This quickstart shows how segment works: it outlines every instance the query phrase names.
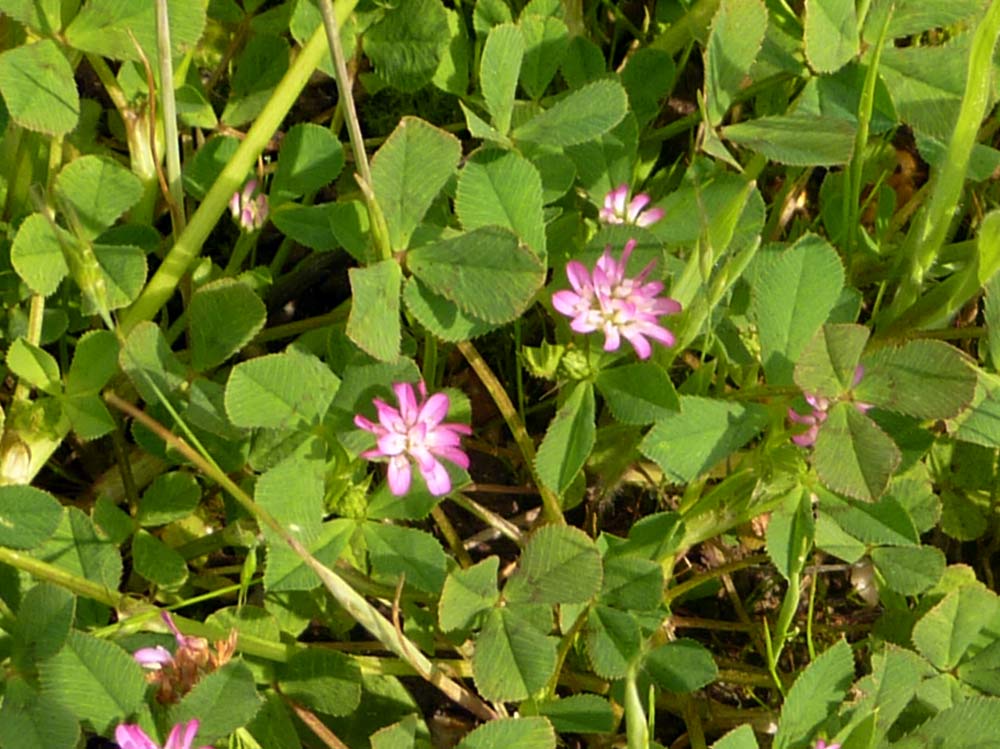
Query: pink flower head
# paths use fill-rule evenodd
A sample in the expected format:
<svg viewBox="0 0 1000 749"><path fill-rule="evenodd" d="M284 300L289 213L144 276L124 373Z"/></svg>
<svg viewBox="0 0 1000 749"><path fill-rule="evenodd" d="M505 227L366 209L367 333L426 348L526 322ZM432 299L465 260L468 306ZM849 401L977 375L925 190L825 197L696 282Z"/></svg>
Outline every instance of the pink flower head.
<svg viewBox="0 0 1000 749"><path fill-rule="evenodd" d="M251 179L246 184L242 191L235 192L228 203L232 217L240 226L243 231L252 232L260 230L267 219L269 214L269 203L266 193L254 194L258 187L257 179Z"/></svg>
<svg viewBox="0 0 1000 749"><path fill-rule="evenodd" d="M634 238L626 243L620 261L612 257L609 246L598 260L592 273L581 263L574 260L567 263L566 270L572 289L553 293L552 302L556 310L572 319L569 327L577 333L588 333L600 330L605 334L605 351L618 350L623 336L630 342L641 360L651 356L651 346L647 338L651 338L667 346L674 345L674 334L658 322L659 316L681 312L681 304L675 300L659 296L664 286L659 282L645 282L655 263L650 262L636 277L625 276L627 262L636 244Z"/></svg>
<svg viewBox="0 0 1000 749"><path fill-rule="evenodd" d="M138 725L130 724L118 724L115 733L115 739L121 749L161 749L160 745L151 739ZM174 725L162 749L193 749L193 742L198 730L200 723L197 719L193 719L187 723ZM199 749L212 749L207 746L203 746Z"/></svg>
<svg viewBox="0 0 1000 749"><path fill-rule="evenodd" d="M451 492L450 477L438 458L443 458L465 469L469 468L469 458L461 448L461 435L471 435L471 428L464 424L443 422L451 404L447 394L437 393L428 398L425 384L421 381L418 386L420 397L419 402L410 383L396 383L393 387L399 406L397 410L378 398L373 400L378 416L378 424L358 414L353 421L360 428L373 433L377 439L377 448L360 453L366 459L388 458L388 485L393 495L402 496L409 491L412 477L411 462L416 464L432 495L441 496Z"/></svg>
<svg viewBox="0 0 1000 749"><path fill-rule="evenodd" d="M813 749L840 749L841 745L838 743L832 744L828 744L822 739L818 739Z"/></svg>
<svg viewBox="0 0 1000 749"><path fill-rule="evenodd" d="M628 184L622 184L605 195L603 207L599 213L599 219L603 222L609 224L630 224L642 227L650 226L662 219L665 214L662 208L655 208L645 209L651 200L648 194L642 193L637 194L631 201L628 200L629 188Z"/></svg>

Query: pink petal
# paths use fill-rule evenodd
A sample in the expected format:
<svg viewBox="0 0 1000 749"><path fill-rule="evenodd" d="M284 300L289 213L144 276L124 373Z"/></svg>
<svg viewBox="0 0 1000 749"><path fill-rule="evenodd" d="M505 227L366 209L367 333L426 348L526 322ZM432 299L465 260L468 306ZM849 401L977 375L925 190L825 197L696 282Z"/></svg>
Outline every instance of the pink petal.
<svg viewBox="0 0 1000 749"><path fill-rule="evenodd" d="M435 446L430 448L433 454L438 457L449 461L464 469L468 469L470 464L468 456L465 452L457 447L449 446Z"/></svg>
<svg viewBox="0 0 1000 749"><path fill-rule="evenodd" d="M791 408L787 408L787 418L794 423L812 426L816 424L816 419L812 414L804 415L800 414Z"/></svg>
<svg viewBox="0 0 1000 749"><path fill-rule="evenodd" d="M401 415L399 410L390 406L379 398L374 398L373 403L375 406L380 423L385 431L396 432L405 432L407 427Z"/></svg>
<svg viewBox="0 0 1000 749"><path fill-rule="evenodd" d="M354 417L354 423L357 427L370 432L377 433L376 430L379 429L374 423L362 415L359 414Z"/></svg>
<svg viewBox="0 0 1000 749"><path fill-rule="evenodd" d="M605 199L605 205L608 206L610 199L610 207L618 217L624 217L629 188L628 184L622 184L609 192Z"/></svg>
<svg viewBox="0 0 1000 749"><path fill-rule="evenodd" d="M852 381L852 388L857 386L861 381L865 373L865 368L862 364L858 364L855 369Z"/></svg>
<svg viewBox="0 0 1000 749"><path fill-rule="evenodd" d="M177 724L173 728L163 749L191 749L192 744L199 727L199 720L193 719L186 724ZM181 735L183 730L183 738Z"/></svg>
<svg viewBox="0 0 1000 749"><path fill-rule="evenodd" d="M650 202L651 198L646 193L639 193L631 200L628 206L627 219L628 223L636 223L636 221L645 206Z"/></svg>
<svg viewBox="0 0 1000 749"><path fill-rule="evenodd" d="M160 749L159 745L151 739L138 725L128 724L120 724L116 727L115 734L115 739L121 749Z"/></svg>
<svg viewBox="0 0 1000 749"><path fill-rule="evenodd" d="M133 658L141 665L145 667L159 668L161 666L173 662L174 656L165 647L159 646L138 649L133 654Z"/></svg>
<svg viewBox="0 0 1000 749"><path fill-rule="evenodd" d="M407 439L406 435L393 432L382 436L377 441L377 447L382 456L387 456L389 457L399 455L405 451L407 444Z"/></svg>
<svg viewBox="0 0 1000 749"><path fill-rule="evenodd" d="M580 261L572 260L566 264L566 275L574 290L581 294L586 289L592 288L591 276L586 267Z"/></svg>
<svg viewBox="0 0 1000 749"><path fill-rule="evenodd" d="M450 406L450 400L446 393L435 393L424 403L419 412L418 421L426 426L430 429L441 423L446 416Z"/></svg>
<svg viewBox="0 0 1000 749"><path fill-rule="evenodd" d="M605 339L604 348L605 351L616 351L620 346L620 336L618 328L610 323L604 326Z"/></svg>
<svg viewBox="0 0 1000 749"><path fill-rule="evenodd" d="M449 475L441 463L434 459L429 465L420 465L420 471L424 479L431 494L435 496L441 496L449 493L451 489L451 483Z"/></svg>
<svg viewBox="0 0 1000 749"><path fill-rule="evenodd" d="M397 383L392 386L395 393L399 404L399 413L404 423L409 426L415 423L418 417L418 405L412 385L409 383Z"/></svg>
<svg viewBox="0 0 1000 749"><path fill-rule="evenodd" d="M391 494L398 496L405 495L409 490L411 483L411 468L407 459L403 456L395 456L389 462L387 474L387 479Z"/></svg>
<svg viewBox="0 0 1000 749"><path fill-rule="evenodd" d="M387 457L390 457L379 449L374 449L370 450L364 451L359 456L367 460L375 460Z"/></svg>
<svg viewBox="0 0 1000 749"><path fill-rule="evenodd" d="M552 302L554 308L559 312L568 316L575 316L578 312L578 307L582 306L586 306L586 300L574 292L568 290L564 290L553 293Z"/></svg>
<svg viewBox="0 0 1000 749"><path fill-rule="evenodd" d="M651 355L652 347L643 335L637 332L625 332L625 335L633 347L639 359L643 360L647 359Z"/></svg>
<svg viewBox="0 0 1000 749"><path fill-rule="evenodd" d="M657 207L647 210L637 217L634 223L640 227L647 227L660 221L665 215L664 209Z"/></svg>

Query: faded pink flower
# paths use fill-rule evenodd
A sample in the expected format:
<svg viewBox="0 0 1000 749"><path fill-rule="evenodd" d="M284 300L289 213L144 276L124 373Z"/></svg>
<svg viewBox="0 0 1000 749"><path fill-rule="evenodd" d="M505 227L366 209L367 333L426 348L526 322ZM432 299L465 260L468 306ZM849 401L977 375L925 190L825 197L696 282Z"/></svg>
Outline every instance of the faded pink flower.
<svg viewBox="0 0 1000 749"><path fill-rule="evenodd" d="M428 398L425 384L421 381L418 386L420 397L419 402L410 383L398 383L392 386L399 404L398 410L377 398L373 400L378 416L378 424L358 414L353 421L358 427L374 434L377 439L377 448L360 453L366 459L388 458L388 485L393 495L402 496L409 491L412 477L411 462L416 464L432 495L441 496L451 492L450 477L438 458L443 458L465 469L469 468L469 458L461 448L461 435L471 435L471 427L458 423L447 423L443 421L450 407L450 400L445 393L436 393Z"/></svg>
<svg viewBox="0 0 1000 749"><path fill-rule="evenodd" d="M813 749L840 749L841 745L838 743L831 744L827 744L824 739L818 739Z"/></svg>
<svg viewBox="0 0 1000 749"><path fill-rule="evenodd" d="M658 207L646 209L651 200L650 196L644 193L640 193L628 201L629 189L628 184L622 184L605 195L603 207L599 213L599 220L608 224L631 224L642 227L650 226L662 219L665 214L664 210Z"/></svg>
<svg viewBox="0 0 1000 749"><path fill-rule="evenodd" d="M254 195L258 187L257 179L251 179L246 184L241 192L235 192L228 203L232 217L240 226L243 231L252 232L260 230L268 218L269 212L269 204L267 195L262 192Z"/></svg>
<svg viewBox="0 0 1000 749"><path fill-rule="evenodd" d="M575 260L567 263L566 272L573 290L561 290L552 295L552 303L556 310L572 319L569 327L577 333L588 333L600 330L605 334L604 350L610 351L618 350L623 336L630 342L641 360L651 356L651 346L647 338L651 338L667 346L674 345L675 338L671 331L659 324L659 316L681 312L681 304L672 298L658 296L663 289L662 282L645 282L654 265L651 261L637 276L630 278L625 275L627 262L636 244L634 238L626 243L620 260L615 260L611 255L609 246L598 260L592 273L581 263Z"/></svg>
<svg viewBox="0 0 1000 749"><path fill-rule="evenodd" d="M121 749L161 749L160 745L149 737L137 724L118 724L115 733L115 739ZM197 719L193 719L187 723L174 725L162 749L193 749L193 742L198 730L200 723ZM199 749L213 749L207 746L203 746Z"/></svg>
<svg viewBox="0 0 1000 749"><path fill-rule="evenodd" d="M208 641L203 638L183 635L177 627L168 611L162 611L161 617L174 635L178 647L175 654L161 646L142 648L133 653L134 659L148 670L147 681L157 686L156 699L164 705L175 702L192 689L201 677L219 668L231 659L237 645L237 631L232 629L227 640L215 642L215 652L210 649Z"/></svg>
<svg viewBox="0 0 1000 749"><path fill-rule="evenodd" d="M811 393L804 393L805 400L811 407L811 411L807 414L800 414L790 407L787 411L788 419L795 423L808 426L807 430L792 436L792 441L799 446L806 447L812 446L816 441L820 425L826 421L829 408L832 404L830 399ZM864 367L859 364L856 368L852 380L852 388L858 386L864 375ZM872 408L872 404L865 403L853 400L853 404L858 411L865 413Z"/></svg>

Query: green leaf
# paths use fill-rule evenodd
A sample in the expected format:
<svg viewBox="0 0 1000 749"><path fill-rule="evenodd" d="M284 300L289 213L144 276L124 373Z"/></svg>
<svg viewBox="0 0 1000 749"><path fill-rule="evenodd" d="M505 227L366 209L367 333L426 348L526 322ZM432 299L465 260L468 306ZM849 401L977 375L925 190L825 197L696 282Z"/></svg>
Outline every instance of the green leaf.
<svg viewBox="0 0 1000 749"><path fill-rule="evenodd" d="M75 749L80 738L80 728L72 712L58 700L37 692L19 676L7 676L3 704L0 708L0 747L15 749Z"/></svg>
<svg viewBox="0 0 1000 749"><path fill-rule="evenodd" d="M649 559L626 556L604 558L604 572L600 601L609 606L627 610L651 611L658 608L663 599L664 581L663 570L660 564Z"/></svg>
<svg viewBox="0 0 1000 749"><path fill-rule="evenodd" d="M828 412L827 420L821 426L815 445L814 458L815 466L821 480L828 488L851 497L872 501L883 494L893 473L901 461L901 453L890 437L869 417L861 412L851 403L841 402L833 405Z"/></svg>
<svg viewBox="0 0 1000 749"><path fill-rule="evenodd" d="M518 568L510 578L504 590L504 596L508 601L552 604L561 603L584 603L594 597L601 588L602 570L600 554L594 542L583 532L572 527L551 525L541 528L532 534L523 550Z"/></svg>
<svg viewBox="0 0 1000 749"><path fill-rule="evenodd" d="M165 396L170 395L181 388L186 382L187 371L170 348L158 326L151 322L142 322L137 325L128 336L119 356L119 364L144 400L149 403L156 403L160 400L157 391Z"/></svg>
<svg viewBox="0 0 1000 749"><path fill-rule="evenodd" d="M327 128L309 123L300 123L290 128L282 141L276 173L271 184L270 197L274 205L293 197L315 192L334 180L342 170L345 160L342 145L333 133Z"/></svg>
<svg viewBox="0 0 1000 749"><path fill-rule="evenodd" d="M763 43L768 21L768 13L762 0L725 0L719 4L712 23L705 54L705 95L709 123L714 127L720 124L731 105L734 96L740 92Z"/></svg>
<svg viewBox="0 0 1000 749"><path fill-rule="evenodd" d="M854 676L854 658L850 647L842 638L812 662L797 678L789 691L783 707L781 719L774 743L774 749L788 749L801 746L829 716L837 710L846 695Z"/></svg>
<svg viewBox="0 0 1000 749"><path fill-rule="evenodd" d="M173 471L158 475L143 493L138 507L137 520L144 527L163 525L186 518L194 511L198 504L201 493L200 487L196 479L185 471Z"/></svg>
<svg viewBox="0 0 1000 749"><path fill-rule="evenodd" d="M814 235L805 235L792 246L780 252L762 253L757 256L758 269L752 291L752 308L757 322L763 363L768 382L773 385L792 385L794 364L820 327L824 323L838 301L844 282L844 270L837 252L823 239Z"/></svg>
<svg viewBox="0 0 1000 749"><path fill-rule="evenodd" d="M108 539L98 535L90 518L74 507L69 507L64 512L54 534L40 547L33 551L37 557L67 571L103 586L109 590L117 590L121 582L123 566L119 549ZM28 489L28 487L3 487L0 491L0 506L4 505L2 495L9 489ZM81 600L78 604L77 625L81 626L80 610L85 602Z"/></svg>
<svg viewBox="0 0 1000 749"><path fill-rule="evenodd" d="M115 335L109 331L94 330L86 333L78 340L66 380L66 392L71 395L84 394L95 394L103 388L118 371L119 342Z"/></svg>
<svg viewBox="0 0 1000 749"><path fill-rule="evenodd" d="M753 728L749 724L745 724L729 732L712 745L712 749L759 749L759 745L754 734Z"/></svg>
<svg viewBox="0 0 1000 749"><path fill-rule="evenodd" d="M202 678L188 694L168 711L168 722L173 725L197 718L200 722L198 737L198 743L212 743L245 725L254 717L261 705L261 700L257 692L252 672L242 661L235 660L227 663L218 670Z"/></svg>
<svg viewBox="0 0 1000 749"><path fill-rule="evenodd" d="M429 82L436 72L449 41L448 22L444 7L435 0L401 0L391 6L386 6L382 18L370 27L365 35L364 52L372 62L379 77L393 87L406 92L416 91Z"/></svg>
<svg viewBox="0 0 1000 749"><path fill-rule="evenodd" d="M394 259L387 259L363 268L352 268L348 270L352 293L352 304L346 330L348 337L364 351L380 361L392 361L399 357L401 337L400 308L400 291L403 278L400 266Z"/></svg>
<svg viewBox="0 0 1000 749"><path fill-rule="evenodd" d="M104 733L124 717L138 712L144 701L146 682L141 668L131 655L115 644L75 630L70 632L65 644L56 655L39 665L40 682L42 694L57 701L70 708L80 720L86 722L97 732Z"/></svg>
<svg viewBox="0 0 1000 749"><path fill-rule="evenodd" d="M62 169L55 179L55 193L61 202L60 207L66 213L71 222L79 226L85 239L94 239L110 226L126 211L135 205L142 198L143 190L141 181L130 171L108 158L86 155L73 160Z"/></svg>
<svg viewBox="0 0 1000 749"><path fill-rule="evenodd" d="M595 402L592 384L581 382L575 385L564 403L554 417L538 450L535 461L539 479L551 490L561 496L565 493L581 470L595 443L596 436L595 417Z"/></svg>
<svg viewBox="0 0 1000 749"><path fill-rule="evenodd" d="M1000 700L977 697L965 699L944 709L921 724L909 734L894 743L894 749L922 749L926 747L948 747L948 749L979 749L989 746L1000 732Z"/></svg>
<svg viewBox="0 0 1000 749"><path fill-rule="evenodd" d="M657 647L648 653L644 662L644 668L652 679L660 688L673 693L692 692L705 686L717 678L718 670L710 652L701 644L691 639L681 638Z"/></svg>
<svg viewBox="0 0 1000 749"><path fill-rule="evenodd" d="M339 380L322 361L311 355L290 349L284 353L263 356L238 364L231 372L225 390L225 409L233 424L240 427L287 428L299 423L311 423L325 414L339 386Z"/></svg>
<svg viewBox="0 0 1000 749"><path fill-rule="evenodd" d="M57 44L48 38L34 43L17 46L0 54L0 92L12 120L23 128L52 136L63 136L75 128L79 119L80 104L72 68Z"/></svg>
<svg viewBox="0 0 1000 749"><path fill-rule="evenodd" d="M854 0L806 0L804 28L805 53L811 67L819 73L831 73L839 69L858 54L860 44L857 13Z"/></svg>
<svg viewBox="0 0 1000 749"><path fill-rule="evenodd" d="M544 717L524 717L522 718L503 718L489 721L469 733L458 745L455 749L514 749L556 749L556 736L552 725Z"/></svg>
<svg viewBox="0 0 1000 749"><path fill-rule="evenodd" d="M192 296L189 306L190 324L191 364L196 371L204 372L221 364L251 341L264 326L267 314L264 304L248 285L228 278L222 278L203 286Z"/></svg>
<svg viewBox="0 0 1000 749"><path fill-rule="evenodd" d="M129 0L89 0L65 30L68 43L76 49L114 59L140 61L140 53L135 44L139 44L154 70L158 69L158 59L155 14L155 4L134 3ZM206 3L201 0L172 0L169 10L169 36L174 61L178 60L197 43L206 24Z"/></svg>
<svg viewBox="0 0 1000 749"><path fill-rule="evenodd" d="M361 675L359 666L352 660L341 653L321 648L308 648L294 653L289 660L279 666L277 673L282 694L314 711L327 715L342 716L353 713L361 701Z"/></svg>
<svg viewBox="0 0 1000 749"><path fill-rule="evenodd" d="M33 291L44 296L49 296L55 292L59 284L69 271L62 249L62 244L71 245L75 240L67 231L54 226L41 213L34 213L27 217L18 229L11 250L11 262L16 272Z"/></svg>
<svg viewBox="0 0 1000 749"><path fill-rule="evenodd" d="M509 701L522 700L541 689L548 683L556 667L556 639L540 633L537 628L520 617L509 607L490 610L476 643L472 663L474 679L479 692L485 699L493 701Z"/></svg>
<svg viewBox="0 0 1000 749"><path fill-rule="evenodd" d="M99 438L115 430L116 423L99 395L94 394L81 396L63 397L59 399L63 412L69 421L73 430L81 440L87 441Z"/></svg>
<svg viewBox="0 0 1000 749"><path fill-rule="evenodd" d="M876 545L905 546L915 546L919 544L919 534L910 516L899 502L890 496L882 497L877 504L852 500L845 500L822 489L817 493L821 502L821 518L824 511L841 527L852 536L867 544Z"/></svg>
<svg viewBox="0 0 1000 749"><path fill-rule="evenodd" d="M346 204L326 203L315 205L302 205L292 202L286 202L271 211L270 220L285 236L309 248L320 251L329 251L339 246L338 239L331 229L331 224L337 217L337 213L340 208L345 208Z"/></svg>
<svg viewBox="0 0 1000 749"><path fill-rule="evenodd" d="M589 661L595 674L600 678L608 680L624 678L631 664L639 654L642 640L638 623L633 615L605 606L598 605L590 610L583 632Z"/></svg>
<svg viewBox="0 0 1000 749"><path fill-rule="evenodd" d="M410 714L400 721L377 731L371 735L371 749L414 749L418 719L415 714Z"/></svg>
<svg viewBox="0 0 1000 749"><path fill-rule="evenodd" d="M13 634L16 638L16 645L24 653L26 662L33 668L35 664L53 656L61 649L69 634L74 616L76 599L70 593L50 583L41 582L28 590L20 604Z"/></svg>
<svg viewBox="0 0 1000 749"><path fill-rule="evenodd" d="M499 599L497 587L499 560L498 556L491 556L466 569L458 569L450 573L445 580L438 608L438 616L441 630L447 632L459 629L468 629L474 625L476 618L493 607Z"/></svg>
<svg viewBox="0 0 1000 749"><path fill-rule="evenodd" d="M0 487L0 545L16 549L31 549L37 547L51 537L58 526L63 515L63 509L57 500L48 493L30 486L10 485Z"/></svg>
<svg viewBox="0 0 1000 749"><path fill-rule="evenodd" d="M981 0L896 0L893 5L888 34L888 38L895 38L911 36L928 30L952 26L965 19L980 12L984 6ZM866 22L866 36L877 34L884 20L884 14L890 9L886 7L873 7Z"/></svg>
<svg viewBox="0 0 1000 749"><path fill-rule="evenodd" d="M511 134L517 140L558 147L579 144L597 138L613 129L626 116L628 104L626 91L615 79L601 79L585 85L561 99L549 109L515 128Z"/></svg>
<svg viewBox="0 0 1000 749"><path fill-rule="evenodd" d="M629 114L613 129L599 138L566 148L565 153L572 159L577 170L579 183L586 191L593 203L599 206L607 193L622 184L631 183L633 165L637 159L638 139L638 126L635 117Z"/></svg>
<svg viewBox="0 0 1000 749"><path fill-rule="evenodd" d="M134 569L140 575L156 585L171 588L179 587L187 578L188 574L187 565L183 557L176 551L148 532L140 530L133 538L132 548Z"/></svg>
<svg viewBox="0 0 1000 749"><path fill-rule="evenodd" d="M524 38L524 56L520 71L520 83L526 93L536 101L541 98L558 70L568 48L570 36L566 24L559 18L528 13L522 13L518 25Z"/></svg>
<svg viewBox="0 0 1000 749"><path fill-rule="evenodd" d="M879 72L890 94L899 119L921 134L948 142L957 123L961 99L965 89L970 39L971 34L963 34L939 45L923 45L900 48L888 45L881 55Z"/></svg>
<svg viewBox="0 0 1000 749"><path fill-rule="evenodd" d="M469 88L469 69L471 65L471 44L464 16L455 10L445 7L450 40L432 79L433 85L442 90L460 97L465 96Z"/></svg>
<svg viewBox="0 0 1000 749"><path fill-rule="evenodd" d="M646 425L680 412L680 401L667 372L655 362L649 361L629 364L601 371L594 382L616 420L625 424Z"/></svg>
<svg viewBox="0 0 1000 749"><path fill-rule="evenodd" d="M685 527L680 515L675 512L659 512L644 517L637 521L628 532L628 541L613 548L610 552L617 556L638 557L660 563L669 555L677 551L684 537Z"/></svg>
<svg viewBox="0 0 1000 749"><path fill-rule="evenodd" d="M957 349L942 341L932 340L912 340L900 347L882 347L863 357L864 376L855 390L857 399L887 410L920 418L947 418L955 416L972 402L976 385L976 373L964 355Z"/></svg>
<svg viewBox="0 0 1000 749"><path fill-rule="evenodd" d="M995 640L958 667L956 674L961 681L972 686L982 692L995 696L1000 695L1000 641Z"/></svg>
<svg viewBox="0 0 1000 749"><path fill-rule="evenodd" d="M526 245L541 257L545 257L546 243L545 226L542 207L542 183L540 174L532 163L515 152L486 148L477 151L468 159L459 176L454 209L466 231L492 225L509 228Z"/></svg>
<svg viewBox="0 0 1000 749"><path fill-rule="evenodd" d="M140 248L132 246L94 244L92 249L100 274L98 283L103 284L103 295L99 296L92 293L86 293L91 290L80 281L86 278L73 274L84 292L82 310L86 314L100 314L104 305L108 311L128 306L137 298L145 283L147 268L145 252Z"/></svg>
<svg viewBox="0 0 1000 749"><path fill-rule="evenodd" d="M371 166L374 193L388 225L390 242L393 250L402 250L408 247L411 235L442 188L455 171L462 153L460 141L456 137L417 118L405 116L373 158Z"/></svg>
<svg viewBox="0 0 1000 749"><path fill-rule="evenodd" d="M515 319L525 310L544 281L544 267L532 250L519 244L516 237L507 230L496 227L483 227L456 237L421 246L407 253L407 265L410 271L432 291L454 302L465 312L489 323L501 324Z"/></svg>
<svg viewBox="0 0 1000 749"><path fill-rule="evenodd" d="M465 313L453 302L433 292L418 280L412 277L407 280L403 293L403 298L409 311L419 323L439 339L449 342L457 342L469 340L480 336L496 328L500 324L490 323Z"/></svg>
<svg viewBox="0 0 1000 749"><path fill-rule="evenodd" d="M51 36L63 28L63 15L62 0L3 0L0 4L0 8L4 13L22 24L35 30L43 32L43 36Z"/></svg>
<svg viewBox="0 0 1000 749"><path fill-rule="evenodd" d="M919 652L940 671L950 671L975 653L995 641L997 618L1000 613L1000 600L995 593L979 585L967 585L952 591L917 622L913 629L913 642Z"/></svg>
<svg viewBox="0 0 1000 749"><path fill-rule="evenodd" d="M902 595L918 595L937 584L945 570L946 561L943 552L934 547L922 546L918 547L880 547L871 551L872 560L884 579L888 588Z"/></svg>
<svg viewBox="0 0 1000 749"><path fill-rule="evenodd" d="M445 580L447 559L439 542L431 535L418 529L381 523L365 523L362 527L370 561L376 576L396 582L400 575L405 575L406 583L420 590L433 593L440 592Z"/></svg>
<svg viewBox="0 0 1000 749"><path fill-rule="evenodd" d="M851 324L834 324L823 326L806 346L799 357L794 370L795 383L805 392L818 394L830 398L840 397L851 389L859 362L870 332L865 326Z"/></svg>
<svg viewBox="0 0 1000 749"><path fill-rule="evenodd" d="M32 386L52 395L60 394L62 390L62 384L57 361L47 352L23 338L17 338L8 350L6 363L9 369L16 375Z"/></svg>
<svg viewBox="0 0 1000 749"><path fill-rule="evenodd" d="M685 483L707 471L752 439L767 423L766 411L762 407L691 396L680 396L681 411L659 419L640 444L640 451L659 465L670 482Z"/></svg>
<svg viewBox="0 0 1000 749"><path fill-rule="evenodd" d="M575 694L564 698L538 703L536 707L539 715L549 719L554 729L560 733L582 733L586 734L609 733L613 731L616 719L611 706L607 700L593 694Z"/></svg>
<svg viewBox="0 0 1000 749"><path fill-rule="evenodd" d="M264 704L251 721L247 724L246 728L260 746L269 749L301 749L301 741L296 731L295 726L289 713L289 709L278 695L270 691L265 698Z"/></svg>
<svg viewBox="0 0 1000 749"><path fill-rule="evenodd" d="M778 571L788 580L794 575L801 573L812 545L815 530L810 497L809 493L799 489L793 491L786 501L772 513L766 532L767 552Z"/></svg>
<svg viewBox="0 0 1000 749"><path fill-rule="evenodd" d="M721 131L723 136L737 145L756 151L779 163L794 166L829 166L846 164L852 156L856 127L848 121L833 118L803 114L790 114L756 118L725 127Z"/></svg>
<svg viewBox="0 0 1000 749"><path fill-rule="evenodd" d="M480 66L480 83L486 106L492 117L493 124L500 135L506 135L509 131L519 74L525 49L524 38L519 28L508 22L491 27L484 46Z"/></svg>

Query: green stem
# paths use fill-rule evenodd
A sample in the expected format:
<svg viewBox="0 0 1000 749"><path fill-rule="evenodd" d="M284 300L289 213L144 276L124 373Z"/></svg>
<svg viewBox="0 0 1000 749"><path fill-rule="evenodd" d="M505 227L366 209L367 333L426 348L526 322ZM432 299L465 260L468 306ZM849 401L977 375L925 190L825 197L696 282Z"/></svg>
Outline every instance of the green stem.
<svg viewBox="0 0 1000 749"><path fill-rule="evenodd" d="M318 28L292 64L232 157L226 165L155 274L134 303L122 315L120 325L123 335L127 335L138 323L152 319L173 294L222 214L227 210L231 195L242 187L247 174L283 120L305 86L325 51L324 29ZM337 6L337 16L343 22L353 10L357 0L345 0Z"/></svg>
<svg viewBox="0 0 1000 749"><path fill-rule="evenodd" d="M637 668L633 665L629 670L625 680L625 688L624 703L627 738L627 749L650 749L647 721L637 683Z"/></svg>
<svg viewBox="0 0 1000 749"><path fill-rule="evenodd" d="M966 88L960 107L958 119L940 168L933 180L934 185L930 199L920 212L907 236L899 262L909 266L890 306L886 309L883 324L894 321L919 297L925 277L933 264L944 241L959 204L969 161L992 91L992 62L993 52L1000 30L1000 3L990 3L985 15L974 33L967 69Z"/></svg>
<svg viewBox="0 0 1000 749"><path fill-rule="evenodd" d="M558 497L540 481L535 464L535 448L530 436L505 390L491 369L470 341L458 343L458 348L479 377L496 404L521 452L526 464L539 491L543 505L543 513L547 522L558 524L566 524Z"/></svg>
<svg viewBox="0 0 1000 749"><path fill-rule="evenodd" d="M157 47L159 62L161 114L164 127L166 174L167 184L171 200L171 215L173 223L173 233L175 237L182 233L186 224L179 149L179 138L177 124L177 116L170 37L167 0L156 0L156 15Z"/></svg>
<svg viewBox="0 0 1000 749"><path fill-rule="evenodd" d="M890 21L893 15L891 5L873 51L860 99L858 113L858 122L852 158L847 173L850 177L850 185L844 185L845 212L844 219L846 250L848 256L857 244L857 232L863 231L860 225L859 215L865 152L869 138L870 124L874 107L874 97L881 55L886 39Z"/></svg>
<svg viewBox="0 0 1000 749"><path fill-rule="evenodd" d="M228 277L239 273L244 262L250 253L255 248L259 236L259 232L251 232L241 231L240 235L224 270L224 275Z"/></svg>

